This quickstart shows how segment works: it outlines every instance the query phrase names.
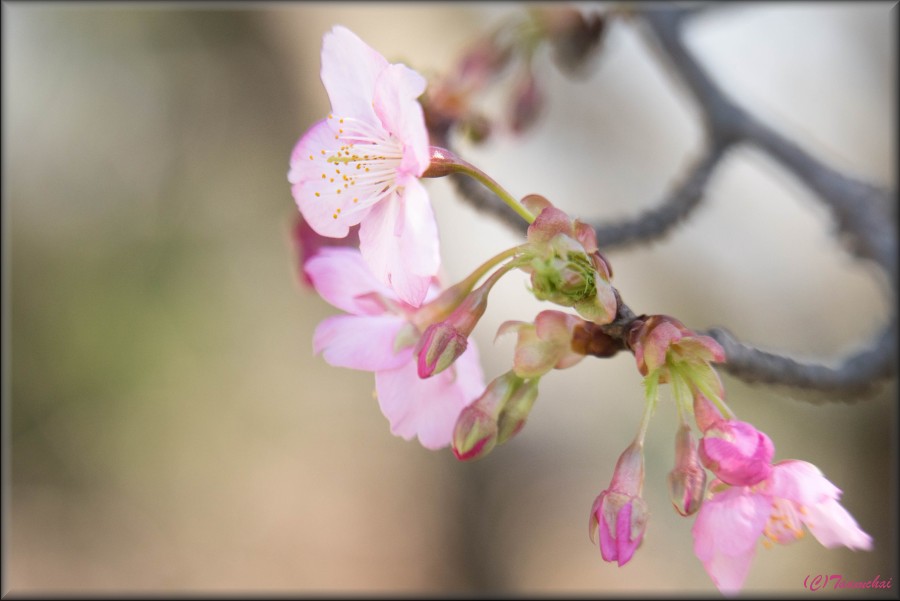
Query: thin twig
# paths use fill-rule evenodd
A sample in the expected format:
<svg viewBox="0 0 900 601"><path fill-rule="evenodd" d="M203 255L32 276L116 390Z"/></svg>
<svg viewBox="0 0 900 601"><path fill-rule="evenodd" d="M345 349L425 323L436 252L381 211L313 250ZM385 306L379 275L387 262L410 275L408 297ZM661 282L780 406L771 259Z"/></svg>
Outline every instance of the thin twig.
<svg viewBox="0 0 900 601"><path fill-rule="evenodd" d="M886 274L891 295L897 296L897 232L892 213L895 193L848 176L825 164L736 104L718 86L688 51L682 40L682 28L687 12L676 7L654 7L638 13L655 35L665 56L691 92L701 112L712 148L744 141L757 146L785 166L829 208L851 253L874 263ZM874 380L897 376L896 353L897 317L893 316L865 348L844 358L836 367L799 361L773 352L764 351L739 341L723 329L714 329L709 333L724 346L728 360L724 369L747 382L760 382L831 391L838 394L869 389Z"/></svg>
<svg viewBox="0 0 900 601"><path fill-rule="evenodd" d="M710 147L706 154L694 164L681 183L675 188L655 207L633 218L617 223L594 223L599 246L604 251L626 247L659 239L671 231L674 226L684 220L701 203L707 183L726 152L727 144L719 144Z"/></svg>

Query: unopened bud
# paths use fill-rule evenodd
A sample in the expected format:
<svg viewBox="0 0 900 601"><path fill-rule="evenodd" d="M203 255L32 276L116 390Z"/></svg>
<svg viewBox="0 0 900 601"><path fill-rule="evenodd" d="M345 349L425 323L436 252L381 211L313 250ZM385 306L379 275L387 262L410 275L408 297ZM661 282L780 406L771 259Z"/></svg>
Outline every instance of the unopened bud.
<svg viewBox="0 0 900 601"><path fill-rule="evenodd" d="M504 406L499 416L497 424L498 428L497 443L501 444L507 441L517 434L524 426L538 395L538 377L524 382L518 386Z"/></svg>
<svg viewBox="0 0 900 601"><path fill-rule="evenodd" d="M544 105L544 98L537 84L537 80L529 69L521 80L512 94L513 99L510 124L512 131L518 134L530 127L537 119Z"/></svg>
<svg viewBox="0 0 900 601"><path fill-rule="evenodd" d="M641 496L644 475L642 445L633 442L619 458L610 486L597 497L592 507L589 522L589 532L592 541L596 541L599 533L599 544L602 557L605 561L616 561L620 567L629 561L642 541L649 515L646 503Z"/></svg>
<svg viewBox="0 0 900 601"><path fill-rule="evenodd" d="M467 339L486 309L490 285L485 284L468 294L446 320L429 325L426 329L416 349L418 374L420 378L428 378L446 369L456 361L467 348Z"/></svg>
<svg viewBox="0 0 900 601"><path fill-rule="evenodd" d="M465 461L478 459L488 454L498 442L498 417L504 406L523 381L511 371L496 378L490 382L482 395L460 413L454 429L452 444L453 453L460 460Z"/></svg>
<svg viewBox="0 0 900 601"><path fill-rule="evenodd" d="M424 379L441 372L454 363L463 353L467 347L467 336L462 333L447 322L439 322L428 327L420 340L421 347L418 353L417 369L419 377Z"/></svg>
<svg viewBox="0 0 900 601"><path fill-rule="evenodd" d="M700 462L697 451L697 445L689 426L685 424L681 426L676 435L675 468L669 473L667 479L670 499L677 512L683 516L693 515L699 508L702 502L706 483L706 473Z"/></svg>
<svg viewBox="0 0 900 601"><path fill-rule="evenodd" d="M463 410L457 420L453 436L452 450L457 459L464 461L474 460L485 456L493 449L497 442L498 428L496 420L474 403Z"/></svg>

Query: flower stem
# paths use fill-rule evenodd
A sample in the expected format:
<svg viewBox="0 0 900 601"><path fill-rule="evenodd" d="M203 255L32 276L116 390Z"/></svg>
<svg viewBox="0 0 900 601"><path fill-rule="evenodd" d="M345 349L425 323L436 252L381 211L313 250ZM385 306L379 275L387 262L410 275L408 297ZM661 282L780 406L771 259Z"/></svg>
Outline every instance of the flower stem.
<svg viewBox="0 0 900 601"><path fill-rule="evenodd" d="M423 173L422 177L439 177L454 173L461 173L473 178L481 183L502 200L529 224L534 223L535 217L521 203L492 178L481 170L446 149L437 147L430 147L430 154L431 161L427 170Z"/></svg>
<svg viewBox="0 0 900 601"><path fill-rule="evenodd" d="M635 438L635 443L642 445L649 425L649 423L655 409L657 400L656 398L647 398L644 407L638 432Z"/></svg>

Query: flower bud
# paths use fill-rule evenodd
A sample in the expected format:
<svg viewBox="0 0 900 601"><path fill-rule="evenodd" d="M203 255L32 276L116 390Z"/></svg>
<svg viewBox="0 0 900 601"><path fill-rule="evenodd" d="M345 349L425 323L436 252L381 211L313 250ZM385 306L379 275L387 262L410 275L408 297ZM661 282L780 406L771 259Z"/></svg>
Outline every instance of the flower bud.
<svg viewBox="0 0 900 601"><path fill-rule="evenodd" d="M592 541L596 542L599 530L599 544L602 558L609 562L616 561L620 567L629 561L642 541L649 516L647 505L640 495L643 482L643 457L642 446L633 442L619 458L610 486L597 497L592 507L589 523L589 532Z"/></svg>
<svg viewBox="0 0 900 601"><path fill-rule="evenodd" d="M538 377L526 381L517 387L500 412L497 424L498 429L497 444L501 444L507 441L517 434L523 427L538 395Z"/></svg>
<svg viewBox="0 0 900 601"><path fill-rule="evenodd" d="M490 382L482 395L460 413L455 426L452 441L452 450L457 459L464 461L478 459L488 454L498 442L498 417L504 406L523 381L511 371L496 378Z"/></svg>
<svg viewBox="0 0 900 601"><path fill-rule="evenodd" d="M511 128L514 133L521 133L531 126L537 119L544 105L544 98L538 86L537 81L530 69L528 69L517 85L512 94Z"/></svg>
<svg viewBox="0 0 900 601"><path fill-rule="evenodd" d="M764 433L759 431L749 423L735 420L723 420L716 423L705 431L699 447L699 456L705 466L709 469L722 481L733 486L751 486L767 478L771 472L771 460L774 454L774 446L770 438Z"/></svg>
<svg viewBox="0 0 900 601"><path fill-rule="evenodd" d="M706 483L706 473L701 464L698 455L696 442L688 425L684 423L676 434L675 467L668 475L667 480L670 498L677 512L683 516L690 516L698 510L702 502Z"/></svg>
<svg viewBox="0 0 900 601"><path fill-rule="evenodd" d="M445 321L430 325L426 330L421 339L421 349L418 354L417 369L420 378L427 378L448 368L467 349L467 336Z"/></svg>
<svg viewBox="0 0 900 601"><path fill-rule="evenodd" d="M428 378L446 369L456 361L466 349L468 337L486 310L489 291L492 284L489 282L468 294L446 320L428 325L416 349L418 374L420 378Z"/></svg>

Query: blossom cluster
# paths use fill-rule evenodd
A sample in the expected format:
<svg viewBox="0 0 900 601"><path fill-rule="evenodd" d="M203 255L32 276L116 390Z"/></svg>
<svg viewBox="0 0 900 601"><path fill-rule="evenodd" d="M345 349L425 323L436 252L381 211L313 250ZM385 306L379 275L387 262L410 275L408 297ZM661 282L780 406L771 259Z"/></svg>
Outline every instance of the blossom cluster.
<svg viewBox="0 0 900 601"><path fill-rule="evenodd" d="M346 28L337 26L323 38L321 77L331 102L331 113L302 135L291 154L288 181L301 216L295 231L303 281L343 314L324 319L314 331L313 347L330 365L374 372L377 399L393 434L435 450L449 446L460 461L478 460L522 431L538 396L540 380L551 371L570 368L588 356L608 357L625 350L633 354L645 388L644 410L637 434L617 460L609 486L596 497L590 512L589 531L604 560L625 566L639 549L650 520L650 509L642 496L644 481L644 439L663 386L669 385L678 413L673 467L666 481L674 510L693 519L693 550L718 588L726 594L741 590L760 539L765 544L794 542L807 529L824 545L870 550L872 541L839 502L841 492L814 465L798 460L774 461L774 445L767 435L737 417L725 403L725 390L713 365L727 360L720 344L666 315L636 316L623 308L610 265L600 252L594 230L536 194L516 199L487 175L446 149L430 145L428 122L438 118L422 109L426 80L404 64L392 64ZM438 230L423 179L453 173L475 178L502 199L529 224L524 242L488 259L467 277L449 287L441 281ZM487 307L495 283L514 269L526 273L535 298L575 312L543 310L531 322L506 321L497 334L517 336L511 369L486 383L472 334ZM506 54L481 48L460 76L466 90L506 62ZM444 81L441 128L446 128L452 87Z"/></svg>

